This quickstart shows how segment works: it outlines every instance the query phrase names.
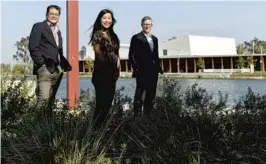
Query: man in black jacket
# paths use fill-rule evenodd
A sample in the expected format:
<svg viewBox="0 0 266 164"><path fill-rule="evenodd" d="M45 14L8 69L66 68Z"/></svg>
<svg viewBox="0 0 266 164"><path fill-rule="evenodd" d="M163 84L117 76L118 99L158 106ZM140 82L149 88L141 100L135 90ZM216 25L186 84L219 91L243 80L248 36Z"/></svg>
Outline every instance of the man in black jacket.
<svg viewBox="0 0 266 164"><path fill-rule="evenodd" d="M40 104L40 101L47 100L54 100L57 91L63 76L63 72L70 71L72 69L66 58L63 56L62 39L61 33L59 29L58 24L59 19L61 10L59 6L53 5L47 6L46 16L46 20L42 22L35 23L32 28L29 40L29 44L28 46L31 57L34 63L33 74L37 75L37 84L36 93L38 104Z"/></svg>
<svg viewBox="0 0 266 164"><path fill-rule="evenodd" d="M137 83L134 99L134 116L140 116L142 112L141 111L142 106L144 103L144 114L148 116L151 112L153 107L153 102L155 98L158 78L158 73L163 73L162 69L160 65L159 55L158 48L159 50L158 43L158 38L151 34L152 24L152 20L150 16L146 16L142 19L141 24L142 28L142 32L134 35L131 39L129 54L129 60L133 68L133 72L132 77L136 77L136 85Z"/></svg>

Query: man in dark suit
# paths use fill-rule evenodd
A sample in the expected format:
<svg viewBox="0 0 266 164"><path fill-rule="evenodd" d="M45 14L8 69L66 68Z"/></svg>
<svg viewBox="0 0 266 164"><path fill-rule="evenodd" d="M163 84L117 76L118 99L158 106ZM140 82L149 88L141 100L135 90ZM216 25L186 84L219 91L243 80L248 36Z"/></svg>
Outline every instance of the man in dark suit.
<svg viewBox="0 0 266 164"><path fill-rule="evenodd" d="M40 101L48 101L53 102L54 99L62 78L63 77L63 73L72 70L71 66L63 55L62 40L61 32L60 32L58 24L59 19L61 10L59 6L53 5L47 6L46 16L46 20L42 22L36 23L33 25L30 36L28 48L32 59L34 63L33 74L37 75L37 86L36 91L37 101L40 106Z"/></svg>
<svg viewBox="0 0 266 164"><path fill-rule="evenodd" d="M141 24L142 28L142 32L134 35L131 39L130 47L129 52L129 60L132 66L133 70L132 77L136 77L136 85L137 83L134 99L134 116L140 116L142 112L141 111L143 103L144 105L144 115L150 115L153 107L153 102L155 98L158 78L158 73L163 73L162 69L160 65L159 55L158 48L158 40L155 36L151 34L152 24L152 20L150 16L146 16L142 19Z"/></svg>

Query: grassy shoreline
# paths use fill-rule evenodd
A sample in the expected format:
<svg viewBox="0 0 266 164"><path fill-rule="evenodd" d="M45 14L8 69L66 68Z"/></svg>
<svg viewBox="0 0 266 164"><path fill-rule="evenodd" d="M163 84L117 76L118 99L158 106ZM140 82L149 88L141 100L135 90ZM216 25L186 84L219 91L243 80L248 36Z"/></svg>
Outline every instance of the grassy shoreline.
<svg viewBox="0 0 266 164"><path fill-rule="evenodd" d="M146 164L150 163L159 164L163 163L200 164L225 164L229 163L262 164L266 163L266 133L265 129L266 123L265 119L266 113L266 95L257 95L249 89L246 96L238 100L234 106L235 112L226 112L227 95L220 93L219 102L215 102L212 96L205 90L195 85L189 86L185 92L180 92L181 85L173 80L165 78L158 91L158 96L156 96L154 110L151 115L135 118L132 112L132 100L124 95L117 89L110 115L102 129L93 128L92 114L95 104L95 97L88 92L81 92L80 103L75 110L70 110L67 105L67 101L63 101L60 105L56 104L50 108L44 105L42 110L37 110L35 100L28 96L19 87L3 89L1 93L2 101L1 107L2 111L2 129L1 133L2 145L2 154L1 159L2 163L10 163L33 164L37 163L48 164L83 164L87 163L112 164ZM122 104L129 103L129 110L121 110Z"/></svg>
<svg viewBox="0 0 266 164"><path fill-rule="evenodd" d="M230 80L228 79L251 80L265 80L266 78L266 72L261 73L263 74L257 72L257 73L252 74L248 73L238 73L230 74L220 73L222 74L214 73L179 73L181 74L173 73L166 73L162 75L159 75L160 78L171 77L171 78L184 79L223 79ZM121 73L120 78L124 79L131 78L131 73ZM79 76L79 78L91 78L92 76L92 74L87 74L89 73L83 74L85 73L80 73ZM7 76L9 78L11 77L22 78L26 76L22 75L15 75L11 74ZM28 78L34 78L35 80L35 75L27 75ZM1 78L7 77L6 76L6 75L1 74ZM67 77L67 74L65 74L64 77Z"/></svg>

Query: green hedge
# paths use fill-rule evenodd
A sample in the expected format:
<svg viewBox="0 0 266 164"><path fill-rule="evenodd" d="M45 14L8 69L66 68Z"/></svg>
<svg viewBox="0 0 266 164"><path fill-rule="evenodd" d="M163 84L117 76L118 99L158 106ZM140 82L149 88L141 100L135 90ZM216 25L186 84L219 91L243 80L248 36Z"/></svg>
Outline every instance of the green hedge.
<svg viewBox="0 0 266 164"><path fill-rule="evenodd" d="M266 77L266 72L255 72L253 73L234 73L230 76L233 77L258 77L263 76L261 77Z"/></svg>

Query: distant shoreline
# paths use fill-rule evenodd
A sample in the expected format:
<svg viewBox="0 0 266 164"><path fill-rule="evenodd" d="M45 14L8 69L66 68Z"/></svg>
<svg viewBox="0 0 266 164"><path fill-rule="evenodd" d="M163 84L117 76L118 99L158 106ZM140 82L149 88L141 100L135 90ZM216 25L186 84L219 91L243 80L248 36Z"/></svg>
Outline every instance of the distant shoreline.
<svg viewBox="0 0 266 164"><path fill-rule="evenodd" d="M227 73L164 73L163 75L159 75L159 77L166 77L180 79L229 79L249 80L265 80L266 78L266 76L264 72L263 76L255 76L252 74L251 74L248 76L244 74L231 75ZM121 73L120 78L124 79L131 78L131 73ZM90 78L93 76L90 74L85 74L81 73L80 75L79 73L79 78ZM17 78L22 78L25 76L21 75L8 75L8 78L16 77ZM35 75L28 75L27 78L31 78L35 79ZM6 75L1 74L1 79L3 80ZM66 73L65 76L63 77L66 77Z"/></svg>

